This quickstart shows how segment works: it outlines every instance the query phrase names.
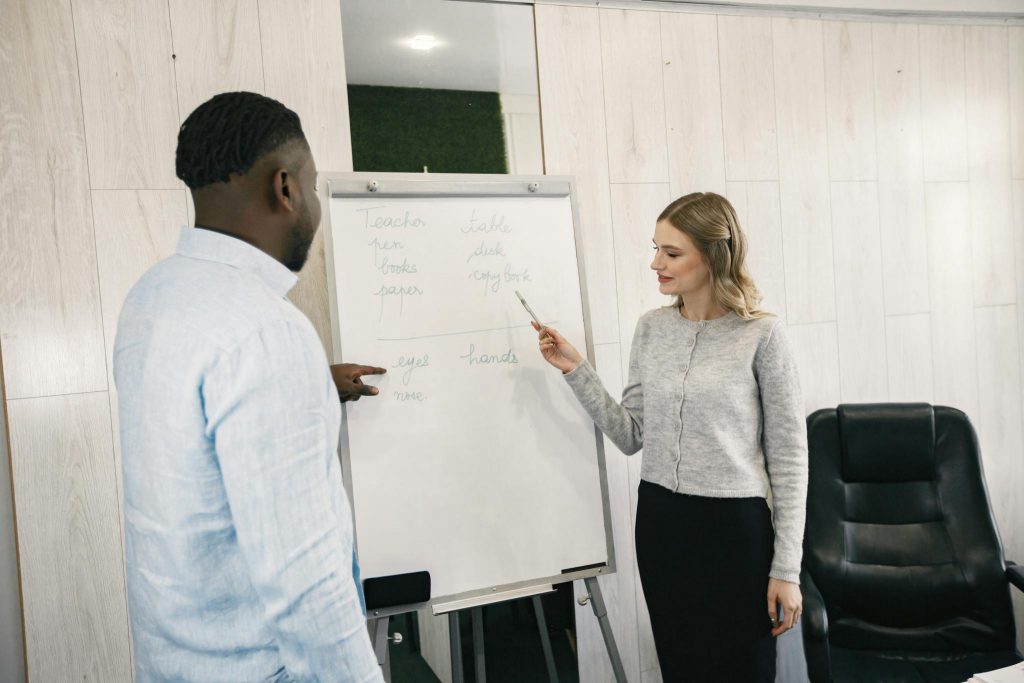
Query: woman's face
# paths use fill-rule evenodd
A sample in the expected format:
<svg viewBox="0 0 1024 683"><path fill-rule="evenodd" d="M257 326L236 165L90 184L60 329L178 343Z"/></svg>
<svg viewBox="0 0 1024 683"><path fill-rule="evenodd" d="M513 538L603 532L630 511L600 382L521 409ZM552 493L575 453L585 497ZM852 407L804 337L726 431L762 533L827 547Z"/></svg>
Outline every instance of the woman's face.
<svg viewBox="0 0 1024 683"><path fill-rule="evenodd" d="M667 220L657 222L653 239L655 252L651 267L657 273L660 293L667 295L684 297L711 285L710 270L698 248L686 234L672 226Z"/></svg>

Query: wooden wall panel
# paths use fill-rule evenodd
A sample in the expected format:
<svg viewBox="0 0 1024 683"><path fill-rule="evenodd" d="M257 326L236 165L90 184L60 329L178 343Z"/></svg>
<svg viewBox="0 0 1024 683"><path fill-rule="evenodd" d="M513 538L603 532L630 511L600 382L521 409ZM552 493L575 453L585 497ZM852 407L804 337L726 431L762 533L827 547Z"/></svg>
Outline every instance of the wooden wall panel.
<svg viewBox="0 0 1024 683"><path fill-rule="evenodd" d="M778 180L778 152L776 139L775 90L772 53L772 25L769 17L717 16L726 176L728 181Z"/></svg>
<svg viewBox="0 0 1024 683"><path fill-rule="evenodd" d="M167 0L72 0L82 93L82 108L87 136L92 189L175 189L181 187L174 173L174 153L179 120L175 90Z"/></svg>
<svg viewBox="0 0 1024 683"><path fill-rule="evenodd" d="M87 160L72 17L68 5L20 0L6 3L0 31L0 134L3 150L0 162L0 250L0 332L5 354L8 399L107 389L92 227Z"/></svg>
<svg viewBox="0 0 1024 683"><path fill-rule="evenodd" d="M266 95L279 100L298 113L318 168L333 171L352 171L352 159L340 3L330 0L309 0L300 4L283 0L258 0ZM289 297L310 319L317 330L329 359L333 356L328 302L323 233L320 229L310 250L309 259ZM373 359L344 359L349 362L365 362L373 364ZM297 37L301 37L302 49L296 50Z"/></svg>
<svg viewBox="0 0 1024 683"><path fill-rule="evenodd" d="M662 71L663 64L660 46L660 26L658 13L623 10L600 10L602 60L610 182L667 182L669 177L666 138L665 111Z"/></svg>
<svg viewBox="0 0 1024 683"><path fill-rule="evenodd" d="M258 0L219 0L215 3L204 0L168 0L174 56L174 68L178 106L182 122L199 105L217 93L237 91L265 92L260 41L259 8Z"/></svg>
<svg viewBox="0 0 1024 683"><path fill-rule="evenodd" d="M530 113L520 113L510 114L506 112L504 117L505 123L506 144L509 166L509 173L514 174L534 174L539 175L544 173L541 128L538 109Z"/></svg>
<svg viewBox="0 0 1024 683"><path fill-rule="evenodd" d="M419 630L421 655L441 683L452 683L452 673L450 651L450 631L447 614L434 616L430 607L426 607L417 611L417 623ZM461 618L467 618L466 614Z"/></svg>
<svg viewBox="0 0 1024 683"><path fill-rule="evenodd" d="M3 388L2 348L0 348L0 679L8 683L26 683L24 627L12 492L6 405Z"/></svg>
<svg viewBox="0 0 1024 683"><path fill-rule="evenodd" d="M929 313L898 316L887 316L886 321L886 346L888 358L888 400L895 402L934 402L934 392L932 368L931 338L932 333Z"/></svg>
<svg viewBox="0 0 1024 683"><path fill-rule="evenodd" d="M737 212L740 223L748 240L747 261L748 270L763 298L761 308L786 320L786 288L778 182L728 183L728 197Z"/></svg>
<svg viewBox="0 0 1024 683"><path fill-rule="evenodd" d="M921 25L919 29L921 101L924 179L928 181L964 181L968 180L964 46L964 28L957 25Z"/></svg>
<svg viewBox="0 0 1024 683"><path fill-rule="evenodd" d="M882 402L888 399L886 335L882 281L881 243L879 234L877 188L874 182L832 182L833 232L836 257L835 286L841 392L844 402Z"/></svg>
<svg viewBox="0 0 1024 683"><path fill-rule="evenodd" d="M776 683L805 683L809 680L804 653L804 646L801 628L794 628L781 635L777 640Z"/></svg>
<svg viewBox="0 0 1024 683"><path fill-rule="evenodd" d="M969 267L971 250L969 189L966 182L958 183L929 183L925 185L928 260L930 269L931 329L942 332L932 337L934 399L937 404L948 405L964 411L973 420L977 420L979 392L975 348L973 277Z"/></svg>
<svg viewBox="0 0 1024 683"><path fill-rule="evenodd" d="M1010 26L1008 30L1009 79L1010 97L1011 134L1012 177L1016 179L1024 179L1024 26Z"/></svg>
<svg viewBox="0 0 1024 683"><path fill-rule="evenodd" d="M657 216L669 201L669 189L667 183L655 184L615 184L611 185L612 209L612 220L615 237L616 270L623 374L627 371L631 342L637 322L642 314L654 308L668 304L673 300L659 293L655 272L649 267L654 255L652 240Z"/></svg>
<svg viewBox="0 0 1024 683"><path fill-rule="evenodd" d="M659 294L655 272L649 267L654 255L652 240L657 215L669 201L669 186L665 183L653 184L611 184L613 228L615 232L617 285L621 341L620 346L622 378L627 378L632 338L637 321L645 312L672 302L672 298ZM637 660L636 673L657 667L657 659L650 628L650 620L639 579L635 577L633 631L636 635ZM635 520L635 515L642 457L635 455L626 459L627 496L623 504L613 507L613 517L623 515L625 520ZM621 533L632 533L632 526L616 529L616 542L622 542ZM627 543L632 552L632 536Z"/></svg>
<svg viewBox="0 0 1024 683"><path fill-rule="evenodd" d="M1015 303L1014 253L1009 247L1012 243L1011 146L1010 141L1008 40L1006 27L970 26L965 28L968 157L970 178L971 220L975 306L988 306Z"/></svg>
<svg viewBox="0 0 1024 683"><path fill-rule="evenodd" d="M912 24L873 24L873 31L876 115L878 154L879 204L886 314L894 315L929 311L928 288L928 267L924 245L925 241L919 59L917 26Z"/></svg>
<svg viewBox="0 0 1024 683"><path fill-rule="evenodd" d="M822 25L824 42L826 100L827 104L829 170L831 181L876 180L877 172L873 85L871 25L866 23L824 21Z"/></svg>
<svg viewBox="0 0 1024 683"><path fill-rule="evenodd" d="M120 526L111 460L111 432L106 391L53 397L12 400L7 402L24 605L29 677L34 681L79 680L116 683L132 681Z"/></svg>
<svg viewBox="0 0 1024 683"><path fill-rule="evenodd" d="M107 364L109 373L111 426L114 452L113 464L117 479L118 500L122 500L119 424L117 409L117 393L113 378L112 356L120 312L127 293L146 270L160 260L174 253L181 227L186 224L185 190L140 191L128 190L102 190L93 192L97 255L99 267Z"/></svg>
<svg viewBox="0 0 1024 683"><path fill-rule="evenodd" d="M787 293L787 316L790 324L835 320L835 296L825 104L824 63L821 21L774 18L771 25L773 34L776 107L778 126L779 180Z"/></svg>
<svg viewBox="0 0 1024 683"><path fill-rule="evenodd" d="M266 95L279 100L298 113L319 169L348 172L352 167L350 133L348 119L347 83L345 71L340 4L329 0L309 0L300 4L283 0L258 0ZM303 50L296 51L296 41L301 39Z"/></svg>
<svg viewBox="0 0 1024 683"><path fill-rule="evenodd" d="M805 412L809 414L820 408L837 406L841 401L841 394L839 372L839 355L836 322L796 325L790 324L787 329L797 362L800 381L804 398Z"/></svg>
<svg viewBox="0 0 1024 683"><path fill-rule="evenodd" d="M599 15L597 9L542 5L535 8L538 61L545 66L538 70L545 167L545 173L574 175L577 183L577 198L592 324L592 336L595 343L619 342L619 325L615 273L615 258L610 206L608 154L605 135L604 90L601 62Z"/></svg>
<svg viewBox="0 0 1024 683"><path fill-rule="evenodd" d="M663 679L659 668L652 668L642 672L640 679L641 683L663 683Z"/></svg>
<svg viewBox="0 0 1024 683"><path fill-rule="evenodd" d="M716 16L682 13L660 13L667 131L667 148L672 198L697 191L710 191L722 194L726 192L725 165L717 26Z"/></svg>
<svg viewBox="0 0 1024 683"><path fill-rule="evenodd" d="M1024 284L1024 224L1024 179L1013 180L1014 225L1017 281L1016 283L1017 299L1016 311L1017 317L1018 344L1020 352L1020 380L1022 394L1021 407L1022 422L1024 422L1024 347L1024 323ZM1013 599L1015 619L1017 626L1017 651L1024 651L1024 597L1014 594ZM1016 546L1012 553L1008 553L1008 559L1024 556L1024 548L1020 547L1024 539L1017 531ZM1024 88L1024 74L1016 72L1016 87ZM1010 521L1011 524L1020 525L1020 516ZM1011 42L1013 38L1013 29L1011 29Z"/></svg>
<svg viewBox="0 0 1024 683"><path fill-rule="evenodd" d="M977 308L975 312L979 393L979 414L974 423L978 430L990 500L1008 558L1020 557L1024 552L1024 498L1019 494L1024 485L1024 439L1022 435L1020 401L1021 389L1019 345L1017 335L1017 318L1016 305Z"/></svg>
<svg viewBox="0 0 1024 683"><path fill-rule="evenodd" d="M310 249L307 262L299 274L299 281L287 297L309 318L317 332L324 347L329 362L353 362L374 365L378 364L378 360L353 358L333 359L333 344L331 340L331 324L327 296L327 282L323 230L318 230Z"/></svg>
<svg viewBox="0 0 1024 683"><path fill-rule="evenodd" d="M1013 204L1015 241L1016 291L1018 326L1018 338L1024 346L1024 266L1024 179L1014 180L1013 182ZM1024 384L1024 352L1020 359L1022 384ZM1022 387L1022 419L1024 419L1024 387Z"/></svg>
<svg viewBox="0 0 1024 683"><path fill-rule="evenodd" d="M641 454L626 456L606 438L604 444L612 527L615 549L616 574L598 578L605 600L616 641L628 680L639 680L640 670L637 618L637 604L643 597L636 570L633 529L634 511L631 504L631 483L628 470L632 460L640 460ZM614 683L614 678L598 622L590 604L581 607L577 602L575 609L578 648L577 655L580 681L592 681L602 683ZM613 397L620 398L625 378L620 363L621 348L618 343L600 345L596 347L596 367L605 387ZM578 580L574 592L578 597L586 594L585 585Z"/></svg>
<svg viewBox="0 0 1024 683"><path fill-rule="evenodd" d="M1014 304L1024 298L1024 218L1024 199L1018 198L1017 228L1011 221L1012 178L1020 173L1023 54L1018 49L1024 29L804 20L716 15L717 32L710 36L711 14L616 10L617 21L645 25L659 13L670 198L691 190L713 188L724 172L725 189L750 237L749 268L765 296L765 307L786 317L800 366L807 410L854 400L931 400L956 406L977 417L986 385L978 380L981 353L1011 359L1008 348L982 350L980 333L1005 326L1011 309L1017 338L1024 339L1024 312L1014 305L993 318L977 306ZM546 152L562 157L557 171L595 177L601 202L609 179L599 178L608 162L598 130L610 129L612 180L634 180L642 176L614 176L638 116L649 140L651 116L641 106L659 112L658 83L632 84L625 77L624 50L604 45L604 78L581 83L580 54L594 44L559 47L558 27L544 17L579 17L593 9L537 7L538 32L551 47L538 49L542 95ZM649 239L638 226L662 199L660 183L611 184L614 248L621 355L625 363L635 317L655 302L643 283L644 271L627 253ZM644 624L643 602L637 601L641 681L658 680ZM988 417L990 429L1021 430L1024 394L1014 408ZM609 127L594 108L562 109L564 100L593 103L599 95L606 111L619 107ZM642 50L632 73L649 73L652 61ZM627 86L642 97L614 97ZM630 460L631 488L639 474ZM608 27L596 42L611 42ZM1015 368L1024 374L1024 357Z"/></svg>

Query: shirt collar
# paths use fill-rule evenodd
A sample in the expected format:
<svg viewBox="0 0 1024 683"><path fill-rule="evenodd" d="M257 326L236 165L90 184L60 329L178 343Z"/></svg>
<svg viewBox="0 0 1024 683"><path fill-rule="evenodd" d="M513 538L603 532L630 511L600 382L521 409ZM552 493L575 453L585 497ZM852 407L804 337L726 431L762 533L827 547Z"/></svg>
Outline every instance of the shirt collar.
<svg viewBox="0 0 1024 683"><path fill-rule="evenodd" d="M184 227L181 232L178 243L176 253L182 256L221 263L252 273L270 287L272 291L284 298L297 281L298 276L272 257L261 250L237 238L200 228Z"/></svg>

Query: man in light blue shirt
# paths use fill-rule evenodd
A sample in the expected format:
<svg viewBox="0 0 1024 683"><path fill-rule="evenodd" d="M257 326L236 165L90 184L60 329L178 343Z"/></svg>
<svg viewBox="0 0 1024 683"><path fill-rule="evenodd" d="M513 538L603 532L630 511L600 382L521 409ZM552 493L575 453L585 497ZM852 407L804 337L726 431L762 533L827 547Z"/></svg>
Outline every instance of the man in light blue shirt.
<svg viewBox="0 0 1024 683"><path fill-rule="evenodd" d="M286 299L307 256L320 219L315 166L297 115L278 102L252 93L224 93L199 106L182 125L178 140L177 173L193 192L197 227L183 229L176 254L153 266L130 291L120 317L114 352L114 373L118 392L124 480L125 550L136 681L382 681L368 636L353 556L352 518L336 454L341 414L338 390L319 339L308 319ZM384 370L359 366L334 367L346 399L375 393L359 376Z"/></svg>

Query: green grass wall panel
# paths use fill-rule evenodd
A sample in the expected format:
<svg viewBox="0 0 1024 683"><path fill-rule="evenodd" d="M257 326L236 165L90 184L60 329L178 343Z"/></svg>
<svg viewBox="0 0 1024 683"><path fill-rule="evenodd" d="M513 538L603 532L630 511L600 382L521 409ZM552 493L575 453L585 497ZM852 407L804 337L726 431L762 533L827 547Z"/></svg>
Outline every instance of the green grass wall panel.
<svg viewBox="0 0 1024 683"><path fill-rule="evenodd" d="M502 115L499 94L487 92L351 85L348 88L354 171L422 172L425 166L432 173L508 173Z"/></svg>

